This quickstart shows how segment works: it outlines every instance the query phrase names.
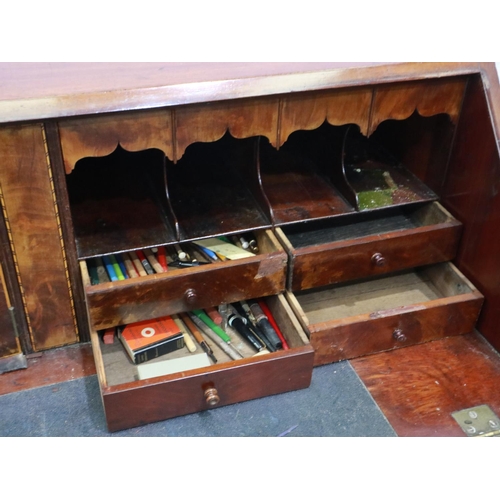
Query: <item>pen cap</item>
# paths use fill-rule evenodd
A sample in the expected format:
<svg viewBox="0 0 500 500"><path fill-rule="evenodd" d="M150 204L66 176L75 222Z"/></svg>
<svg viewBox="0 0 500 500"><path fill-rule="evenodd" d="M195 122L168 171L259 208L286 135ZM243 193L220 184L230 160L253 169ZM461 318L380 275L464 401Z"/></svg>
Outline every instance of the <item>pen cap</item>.
<svg viewBox="0 0 500 500"><path fill-rule="evenodd" d="M281 340L272 326L269 321L267 317L262 310L258 303L250 303L250 308L258 326L274 348L277 349L281 349L283 346Z"/></svg>
<svg viewBox="0 0 500 500"><path fill-rule="evenodd" d="M230 326L234 328L244 339L258 351L262 350L265 346L261 340L257 338L251 330L247 326L244 321L242 317L236 314L231 314L228 318L228 322Z"/></svg>

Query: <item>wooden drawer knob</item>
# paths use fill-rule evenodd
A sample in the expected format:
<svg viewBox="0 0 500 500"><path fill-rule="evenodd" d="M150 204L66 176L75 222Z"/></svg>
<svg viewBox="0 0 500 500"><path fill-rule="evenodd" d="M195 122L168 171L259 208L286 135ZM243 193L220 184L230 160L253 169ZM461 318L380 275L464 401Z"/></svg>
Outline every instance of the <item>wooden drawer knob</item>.
<svg viewBox="0 0 500 500"><path fill-rule="evenodd" d="M376 252L378 253L373 254L371 258L371 260L376 266L381 267L385 265L386 264L386 260L384 256L380 253Z"/></svg>
<svg viewBox="0 0 500 500"><path fill-rule="evenodd" d="M209 388L205 390L204 395L208 406L215 406L220 402L220 398L218 395L217 389L213 388Z"/></svg>
<svg viewBox="0 0 500 500"><path fill-rule="evenodd" d="M401 329L395 329L393 333L393 337L396 341L401 342L403 342L407 340L407 338L405 334L403 333Z"/></svg>
<svg viewBox="0 0 500 500"><path fill-rule="evenodd" d="M184 297L186 302L190 305L195 305L198 299L198 297L196 291L193 289L189 289L185 291Z"/></svg>

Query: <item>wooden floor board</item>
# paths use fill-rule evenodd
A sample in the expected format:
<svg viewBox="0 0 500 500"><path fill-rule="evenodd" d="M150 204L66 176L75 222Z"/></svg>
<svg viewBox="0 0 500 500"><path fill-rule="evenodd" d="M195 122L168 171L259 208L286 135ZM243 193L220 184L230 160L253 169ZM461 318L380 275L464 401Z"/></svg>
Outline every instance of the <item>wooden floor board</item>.
<svg viewBox="0 0 500 500"><path fill-rule="evenodd" d="M0 374L0 395L7 394L23 390L54 384L87 376L92 375L96 373L91 346L89 343L85 343L46 351L32 355L27 355L28 368Z"/></svg>
<svg viewBox="0 0 500 500"><path fill-rule="evenodd" d="M500 415L500 356L478 333L464 335L451 337L436 341L352 360L351 364L394 429L399 436L464 436L463 431L451 416L453 412L487 403L497 415Z"/></svg>

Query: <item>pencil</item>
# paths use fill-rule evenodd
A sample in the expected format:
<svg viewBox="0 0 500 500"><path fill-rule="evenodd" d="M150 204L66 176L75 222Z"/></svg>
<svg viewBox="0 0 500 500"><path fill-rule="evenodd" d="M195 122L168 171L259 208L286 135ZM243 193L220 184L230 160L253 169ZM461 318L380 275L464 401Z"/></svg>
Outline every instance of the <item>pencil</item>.
<svg viewBox="0 0 500 500"><path fill-rule="evenodd" d="M215 357L211 348L205 341L202 335L194 323L191 319L188 314L184 313L180 313L179 315L182 320L189 331L191 332L195 339L205 352L216 365L217 360Z"/></svg>

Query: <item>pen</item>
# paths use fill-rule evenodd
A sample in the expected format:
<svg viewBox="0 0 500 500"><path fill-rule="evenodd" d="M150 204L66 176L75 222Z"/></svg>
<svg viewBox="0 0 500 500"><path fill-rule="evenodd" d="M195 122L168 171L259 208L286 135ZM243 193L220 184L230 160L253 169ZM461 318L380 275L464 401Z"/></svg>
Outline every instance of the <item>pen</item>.
<svg viewBox="0 0 500 500"><path fill-rule="evenodd" d="M229 325L235 329L246 341L258 351L262 350L266 347L264 343L258 337L248 326L245 322L243 317L236 313L236 310L229 313L228 320Z"/></svg>
<svg viewBox="0 0 500 500"><path fill-rule="evenodd" d="M231 339L221 328L214 323L204 311L200 310L194 310L191 312L195 315L217 334L225 343L230 343Z"/></svg>
<svg viewBox="0 0 500 500"><path fill-rule="evenodd" d="M164 272L163 268L158 261L154 255L151 249L146 249L145 248L144 253L149 263L154 270L155 272L160 274Z"/></svg>
<svg viewBox="0 0 500 500"><path fill-rule="evenodd" d="M137 272L140 276L147 276L147 274L139 258L136 253L137 252L130 251L129 254L133 264Z"/></svg>
<svg viewBox="0 0 500 500"><path fill-rule="evenodd" d="M185 344L189 352L195 352L196 350L196 346L190 336L187 328L183 321L180 319L178 315L171 315L172 318L183 334Z"/></svg>
<svg viewBox="0 0 500 500"><path fill-rule="evenodd" d="M284 350L288 350L289 347L274 318L266 303L262 300L258 298L257 302L268 319L271 325L275 331L282 342L282 346Z"/></svg>
<svg viewBox="0 0 500 500"><path fill-rule="evenodd" d="M148 275L154 274L154 270L153 269L146 258L144 254L141 250L137 250L136 253L144 269Z"/></svg>
<svg viewBox="0 0 500 500"><path fill-rule="evenodd" d="M188 313L190 317L197 327L215 343L219 346L221 350L225 352L231 359L235 360L239 359L243 359L243 356L234 348L229 344L223 341L217 334L195 315L192 313Z"/></svg>
<svg viewBox="0 0 500 500"><path fill-rule="evenodd" d="M124 279L128 279L129 277L126 267L120 255L115 255L115 258L123 276L124 276Z"/></svg>
<svg viewBox="0 0 500 500"><path fill-rule="evenodd" d="M134 278L139 276L132 262L128 253L123 253L122 258L128 274L130 278Z"/></svg>
<svg viewBox="0 0 500 500"><path fill-rule="evenodd" d="M255 319L255 323L260 329L263 335L271 344L275 350L280 349L283 347L282 341L270 323L268 317L264 313L258 302L255 300L251 300L248 305Z"/></svg>
<svg viewBox="0 0 500 500"><path fill-rule="evenodd" d="M115 270L113 264L108 256L103 256L102 259L106 268L108 274L111 281L118 281L118 278L115 272Z"/></svg>
<svg viewBox="0 0 500 500"><path fill-rule="evenodd" d="M125 278L117 261L115 255L109 255L109 261L110 261L112 265L118 280L124 280Z"/></svg>
<svg viewBox="0 0 500 500"><path fill-rule="evenodd" d="M165 273L168 269L166 257L166 252L164 247L162 246L161 245L158 249L158 260L164 271Z"/></svg>
<svg viewBox="0 0 500 500"><path fill-rule="evenodd" d="M184 313L180 313L179 315L189 331L191 332L195 339L205 352L210 358L215 365L217 363L217 359L216 359L212 350L208 344L206 343L201 334L194 323L191 319L188 314Z"/></svg>

